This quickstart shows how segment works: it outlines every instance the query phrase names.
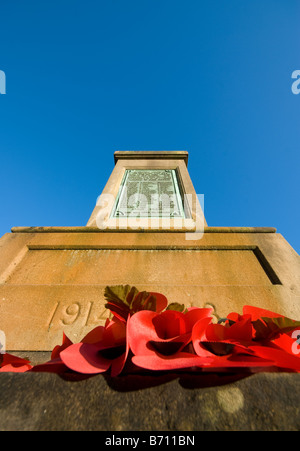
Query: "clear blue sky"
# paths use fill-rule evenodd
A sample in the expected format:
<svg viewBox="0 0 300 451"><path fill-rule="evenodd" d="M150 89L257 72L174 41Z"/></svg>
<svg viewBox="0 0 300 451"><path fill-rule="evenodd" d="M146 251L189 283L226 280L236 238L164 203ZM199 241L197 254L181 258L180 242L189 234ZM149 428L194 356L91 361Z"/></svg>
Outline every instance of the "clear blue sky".
<svg viewBox="0 0 300 451"><path fill-rule="evenodd" d="M300 253L299 213L300 163L300 96L291 93L292 71L300 69L300 2L296 0L223 0L218 1L186 0L101 0L1 1L0 31L0 69L6 73L7 93L0 96L0 144L1 160L0 173L1 207L0 236L15 226L76 226L85 225L114 166L113 153L117 150L189 150L189 169L196 191L205 195L205 215L210 226L273 226Z"/></svg>

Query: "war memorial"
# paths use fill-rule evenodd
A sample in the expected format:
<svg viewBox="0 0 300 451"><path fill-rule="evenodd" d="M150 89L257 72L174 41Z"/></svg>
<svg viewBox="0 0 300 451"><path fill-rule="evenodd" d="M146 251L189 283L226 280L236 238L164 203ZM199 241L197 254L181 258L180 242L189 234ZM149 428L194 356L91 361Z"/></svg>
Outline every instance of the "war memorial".
<svg viewBox="0 0 300 451"><path fill-rule="evenodd" d="M244 306L271 311L285 318L300 320L300 257L274 227L226 227L210 226L206 220L202 197L196 193L188 171L188 153L184 151L119 151L114 154L114 167L85 227L61 227L57 226L15 227L0 239L0 325L7 353L29 361L34 367L49 361L54 348L62 344L63 335L76 345L96 328L109 323L110 313L107 307L107 287L134 286L137 293L160 293L173 305L181 305L185 312L200 309L210 311L214 324L222 325L231 311L242 316ZM0 410L0 430L66 430L147 431L272 430L300 430L300 377L291 365L286 371L270 371L266 365L253 372L230 371L220 374L211 371L200 375L175 365L172 372L163 367L154 375L149 371L124 375L120 370L115 378L108 372L78 379L48 371L0 372L1 405ZM119 306L110 301L118 313ZM136 333L132 322L132 336Z"/></svg>

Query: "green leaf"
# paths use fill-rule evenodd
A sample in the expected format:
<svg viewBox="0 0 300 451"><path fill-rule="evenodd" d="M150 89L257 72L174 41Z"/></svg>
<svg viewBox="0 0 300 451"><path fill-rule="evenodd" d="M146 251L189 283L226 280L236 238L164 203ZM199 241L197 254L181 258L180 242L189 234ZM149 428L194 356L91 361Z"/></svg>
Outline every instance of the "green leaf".
<svg viewBox="0 0 300 451"><path fill-rule="evenodd" d="M118 285L114 286L107 286L105 289L104 295L107 302L105 306L107 308L113 313L117 316L122 318L126 320L128 316L142 310L147 310L156 311L156 297L153 295L145 291L141 292L135 287L132 287L128 285Z"/></svg>
<svg viewBox="0 0 300 451"><path fill-rule="evenodd" d="M135 287L131 287L131 288L127 295L126 296L126 302L130 308L132 308L131 307L133 303L135 298L139 293L138 289ZM128 285L125 287L129 287Z"/></svg>
<svg viewBox="0 0 300 451"><path fill-rule="evenodd" d="M185 313L187 312L187 310L184 304L175 303L171 303L171 305L170 303L166 309L167 310L171 310L180 312Z"/></svg>
<svg viewBox="0 0 300 451"><path fill-rule="evenodd" d="M134 297L138 294L138 290L134 287L127 285L117 285L115 286L107 286L104 292L104 296L107 301L105 307L110 310L113 314L126 320L130 312L130 307L133 301Z"/></svg>
<svg viewBox="0 0 300 451"><path fill-rule="evenodd" d="M131 305L131 310L134 312L145 310L156 311L156 297L145 291L143 292L139 292L135 297Z"/></svg>
<svg viewBox="0 0 300 451"><path fill-rule="evenodd" d="M255 336L255 340L271 339L282 333L287 333L291 331L300 326L300 321L295 321L287 317L283 317L273 318L264 317L257 320L252 323L254 328L256 332Z"/></svg>
<svg viewBox="0 0 300 451"><path fill-rule="evenodd" d="M119 306L121 306L125 305L129 308L134 298L139 292L135 287L132 287L128 285L117 285L115 286L107 286L105 289L104 295L105 299L109 302L111 302Z"/></svg>

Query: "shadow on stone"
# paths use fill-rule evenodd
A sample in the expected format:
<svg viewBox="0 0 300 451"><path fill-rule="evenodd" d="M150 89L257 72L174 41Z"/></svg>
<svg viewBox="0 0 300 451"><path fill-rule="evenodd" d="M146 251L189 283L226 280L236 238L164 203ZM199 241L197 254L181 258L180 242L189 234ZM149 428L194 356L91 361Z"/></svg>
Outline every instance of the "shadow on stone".
<svg viewBox="0 0 300 451"><path fill-rule="evenodd" d="M104 379L109 388L117 392L129 392L138 391L155 387L161 386L170 382L177 380L181 387L187 389L197 389L222 386L233 383L251 376L251 374L243 373L234 373L222 374L212 373L206 374L200 373L196 374L192 374L185 372L180 373L180 372L173 373L159 372L153 373L149 372L121 375L123 376L112 377L108 374L86 375L70 372L57 375L65 381L72 382L79 382L96 377Z"/></svg>

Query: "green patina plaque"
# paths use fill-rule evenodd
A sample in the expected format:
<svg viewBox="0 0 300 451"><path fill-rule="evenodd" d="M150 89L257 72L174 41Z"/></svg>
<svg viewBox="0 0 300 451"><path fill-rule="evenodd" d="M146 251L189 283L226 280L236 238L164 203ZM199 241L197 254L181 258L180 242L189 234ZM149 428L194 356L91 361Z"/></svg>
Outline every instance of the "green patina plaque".
<svg viewBox="0 0 300 451"><path fill-rule="evenodd" d="M177 176L176 170L169 169L165 170L157 169L134 169L130 170L126 170L120 188L119 193L112 211L112 217L166 217L183 218L185 217L183 205L182 195Z"/></svg>

